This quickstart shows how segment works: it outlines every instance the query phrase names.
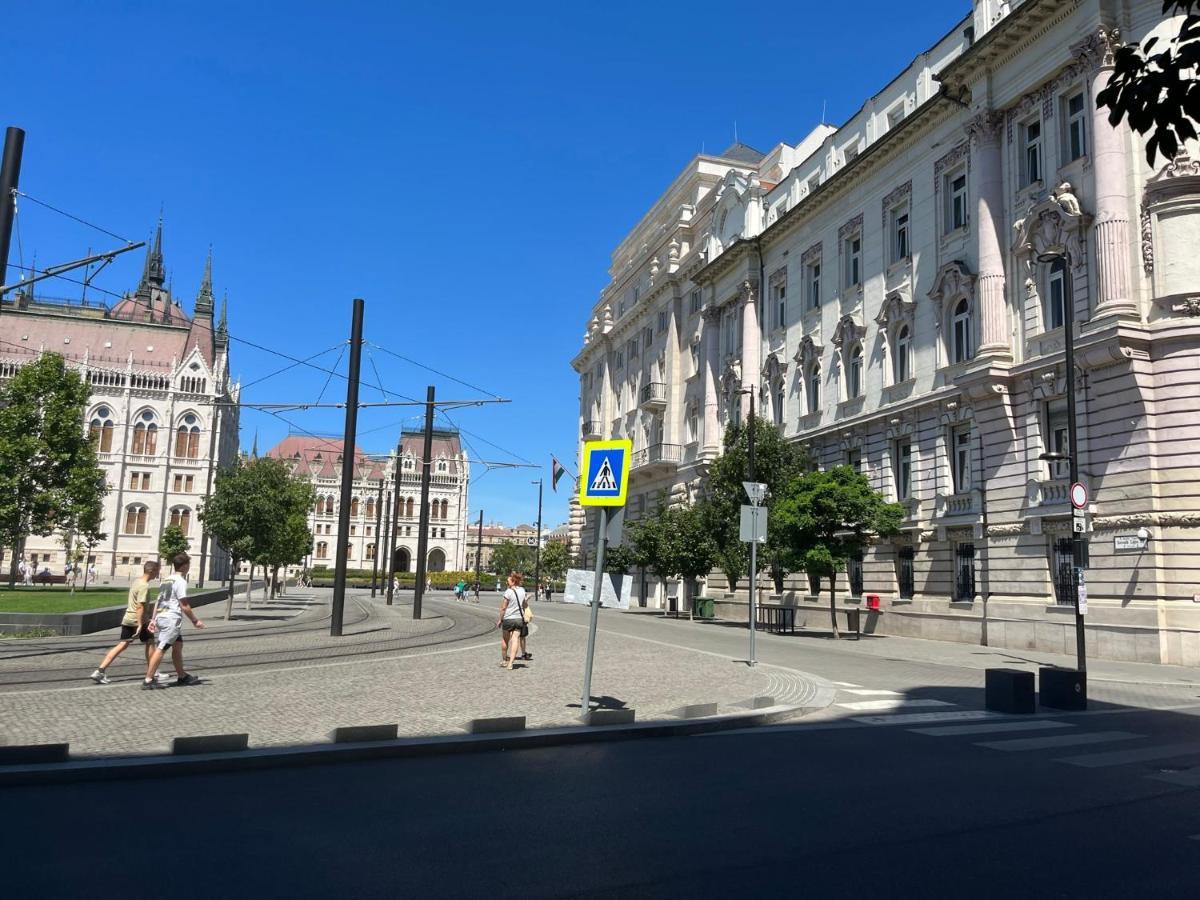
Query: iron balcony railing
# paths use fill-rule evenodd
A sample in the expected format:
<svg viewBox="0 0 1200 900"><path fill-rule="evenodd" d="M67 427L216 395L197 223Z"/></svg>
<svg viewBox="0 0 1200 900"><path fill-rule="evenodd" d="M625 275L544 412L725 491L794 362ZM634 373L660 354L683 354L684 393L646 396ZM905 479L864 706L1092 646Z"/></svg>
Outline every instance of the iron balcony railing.
<svg viewBox="0 0 1200 900"><path fill-rule="evenodd" d="M682 458L682 446L677 444L657 443L634 452L632 460L632 467L637 468L657 464L678 464Z"/></svg>

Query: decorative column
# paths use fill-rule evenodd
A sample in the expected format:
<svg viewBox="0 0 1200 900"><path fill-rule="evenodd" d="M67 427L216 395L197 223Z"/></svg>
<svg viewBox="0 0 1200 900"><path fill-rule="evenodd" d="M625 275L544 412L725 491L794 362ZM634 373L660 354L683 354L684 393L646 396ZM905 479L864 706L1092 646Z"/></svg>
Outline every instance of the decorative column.
<svg viewBox="0 0 1200 900"><path fill-rule="evenodd" d="M1001 131L1004 117L994 110L982 110L967 124L971 147L971 171L973 175L976 205L974 226L977 242L977 292L981 325L981 344L978 355L1011 358L1012 352L1007 325L1004 260L1001 236L1003 232L1004 192L1002 171Z"/></svg>
<svg viewBox="0 0 1200 900"><path fill-rule="evenodd" d="M1094 97L1106 87L1113 68L1114 51L1121 45L1117 28L1103 27L1074 48L1077 57L1085 67L1095 67L1091 75L1092 135L1091 155L1093 164L1096 209L1093 228L1097 264L1098 298L1095 317L1110 315L1138 317L1137 304L1131 295L1129 264L1129 220L1127 186L1128 165L1124 135L1108 123L1108 109L1094 107Z"/></svg>
<svg viewBox="0 0 1200 900"><path fill-rule="evenodd" d="M715 455L720 451L719 405L718 388L720 332L721 314L719 309L711 307L702 312L703 324L702 338L703 346L703 398L704 408L703 431L703 450L705 454Z"/></svg>
<svg viewBox="0 0 1200 900"><path fill-rule="evenodd" d="M757 402L758 398L757 394L761 378L761 338L759 308L759 286L746 279L741 285L742 339L741 355L742 377L742 390L746 392L754 391ZM743 400L743 408L748 410L748 400ZM756 410L761 405L756 402Z"/></svg>

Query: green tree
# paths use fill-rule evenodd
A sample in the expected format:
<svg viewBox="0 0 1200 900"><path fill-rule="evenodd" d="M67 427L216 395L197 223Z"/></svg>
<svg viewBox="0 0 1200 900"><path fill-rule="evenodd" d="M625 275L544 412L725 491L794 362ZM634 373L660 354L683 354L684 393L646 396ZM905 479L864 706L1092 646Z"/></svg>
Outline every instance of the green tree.
<svg viewBox="0 0 1200 900"><path fill-rule="evenodd" d="M1109 123L1115 127L1127 116L1130 128L1143 137L1149 133L1145 148L1148 163L1153 167L1156 155L1172 161L1185 140L1197 138L1197 127L1200 123L1200 79L1195 75L1200 64L1200 0L1163 0L1162 15L1181 15L1178 29L1158 52L1159 37L1149 37L1140 46L1134 44L1116 48L1113 69L1106 87L1096 95L1097 107L1109 109Z"/></svg>
<svg viewBox="0 0 1200 900"><path fill-rule="evenodd" d="M109 490L104 473L94 463L90 465L80 465L71 470L64 496L64 504L60 511L59 526L63 533L67 559L77 568L85 569L83 588L87 587L86 571L91 549L107 535L102 529L103 499ZM78 582L77 577L72 577L70 584L73 593Z"/></svg>
<svg viewBox="0 0 1200 900"><path fill-rule="evenodd" d="M518 572L524 575L532 575L535 567L535 552L533 547L519 544L509 539L501 541L494 549L491 558L491 571L495 573L502 578L513 572Z"/></svg>
<svg viewBox="0 0 1200 900"><path fill-rule="evenodd" d="M184 534L181 527L177 525L168 525L161 534L158 546L159 557L164 572L168 572L175 556L188 551L190 544L189 540Z"/></svg>
<svg viewBox="0 0 1200 900"><path fill-rule="evenodd" d="M628 534L622 544L616 545L609 545L605 552L605 572L614 575L625 575L638 565L637 555L631 546Z"/></svg>
<svg viewBox="0 0 1200 900"><path fill-rule="evenodd" d="M289 476L285 479L273 479L271 487L280 511L276 526L263 542L258 561L270 570L271 594L273 599L280 568L301 562L312 549L313 540L308 521L308 511L315 502L315 490L308 480Z"/></svg>
<svg viewBox="0 0 1200 900"><path fill-rule="evenodd" d="M731 591L749 570L748 547L739 539L740 507L749 501L742 483L749 480L749 425L743 424L729 426L724 437L724 451L710 467L704 511L718 549L718 563L727 576ZM783 493L792 480L807 468L807 458L795 445L784 440L778 428L757 415L753 422L755 445L754 481L766 484L768 504ZM781 592L791 555L781 539L779 530L769 517L767 542L759 549L758 562L772 573L777 592Z"/></svg>
<svg viewBox="0 0 1200 900"><path fill-rule="evenodd" d="M775 519L781 541L787 548L789 565L804 568L809 574L830 579L830 610L834 638L839 636L836 618L836 573L845 567L851 553L862 550L871 535L888 536L897 533L903 516L903 506L886 502L881 495L872 489L867 478L851 466L841 465L825 471L808 472L794 479L785 494L773 506L771 515Z"/></svg>
<svg viewBox="0 0 1200 900"><path fill-rule="evenodd" d="M82 424L90 392L87 384L58 354L46 353L23 367L0 389L0 541L11 548L10 587L15 583L17 562L27 534L48 535L60 528L85 528L94 518L98 529L99 514L91 515L108 489L97 463L95 447Z"/></svg>
<svg viewBox="0 0 1200 900"><path fill-rule="evenodd" d="M542 553L541 562L542 570L546 578L552 583L561 582L565 577L570 561L570 553L566 543L557 540L553 540L548 542Z"/></svg>

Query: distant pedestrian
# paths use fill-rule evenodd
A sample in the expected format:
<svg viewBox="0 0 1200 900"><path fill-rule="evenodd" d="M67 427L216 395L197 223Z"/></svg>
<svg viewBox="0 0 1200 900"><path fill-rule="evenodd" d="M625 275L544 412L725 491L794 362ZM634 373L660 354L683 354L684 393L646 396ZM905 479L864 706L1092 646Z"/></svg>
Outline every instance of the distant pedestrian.
<svg viewBox="0 0 1200 900"><path fill-rule="evenodd" d="M94 583L96 578L97 573L96 568L94 564L89 564L87 572L87 579L89 583Z"/></svg>
<svg viewBox="0 0 1200 900"><path fill-rule="evenodd" d="M197 629L204 629L204 623L195 615L187 598L186 577L190 567L190 557L185 553L178 553L173 560L174 575L162 582L149 627L156 639L156 645L149 658L146 676L143 682L144 690L164 687L156 678L157 669L166 650L172 648L172 661L177 675L174 685L178 686L195 684L200 680L186 671L183 666L182 633L183 617L187 617Z"/></svg>
<svg viewBox="0 0 1200 900"><path fill-rule="evenodd" d="M456 599L460 601L465 600L466 590L466 584L464 579L460 578L456 585L455 589Z"/></svg>
<svg viewBox="0 0 1200 900"><path fill-rule="evenodd" d="M146 604L150 583L159 577L159 563L155 561L144 562L142 575L135 580L128 593L127 610L121 622L120 640L108 652L99 666L89 677L98 684L108 684L111 680L106 676L106 671L119 655L125 651L135 639L140 639L144 647L146 660L148 666L152 649L151 634L148 628L150 611Z"/></svg>
<svg viewBox="0 0 1200 900"><path fill-rule="evenodd" d="M508 589L504 592L496 626L502 630L502 667L511 670L518 653L522 631L526 627L525 618L525 591L522 585L523 578L520 573L512 572L508 577Z"/></svg>
<svg viewBox="0 0 1200 900"><path fill-rule="evenodd" d="M34 574L35 576L36 565L31 559L25 566L23 581L26 586L32 585Z"/></svg>
<svg viewBox="0 0 1200 900"><path fill-rule="evenodd" d="M427 579L425 589L426 592L430 592L432 589L432 578L427 576Z"/></svg>
<svg viewBox="0 0 1200 900"><path fill-rule="evenodd" d="M545 598L547 602L551 601L552 591L552 582L547 582L545 586Z"/></svg>

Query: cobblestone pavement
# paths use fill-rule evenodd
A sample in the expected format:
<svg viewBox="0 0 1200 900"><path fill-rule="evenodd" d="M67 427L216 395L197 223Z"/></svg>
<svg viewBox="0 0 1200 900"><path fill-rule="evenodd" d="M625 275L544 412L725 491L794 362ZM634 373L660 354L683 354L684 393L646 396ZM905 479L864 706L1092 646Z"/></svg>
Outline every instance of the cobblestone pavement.
<svg viewBox="0 0 1200 900"><path fill-rule="evenodd" d="M540 620L541 603L529 647L535 658L508 672L499 667L499 644L492 605L426 599L424 619L413 623L410 602L389 608L363 594L347 596L346 638L328 637L328 592L318 591L286 597L286 608L254 610L267 618L216 624L202 632L186 630L187 665L205 680L194 687L142 692L136 647L109 671L114 683L97 687L86 678L115 634L18 642L0 647L0 738L9 743L68 741L75 755L166 751L175 736L248 732L252 747L325 741L333 727L396 722L402 735L457 733L473 718L524 714L530 727L576 724L587 630L575 624ZM674 716L683 705L717 702L721 713L743 708L756 696L776 693L780 702L815 708L831 699L801 673L765 665L754 670L721 654L603 631L598 640L592 693L604 706L635 708L639 721Z"/></svg>

